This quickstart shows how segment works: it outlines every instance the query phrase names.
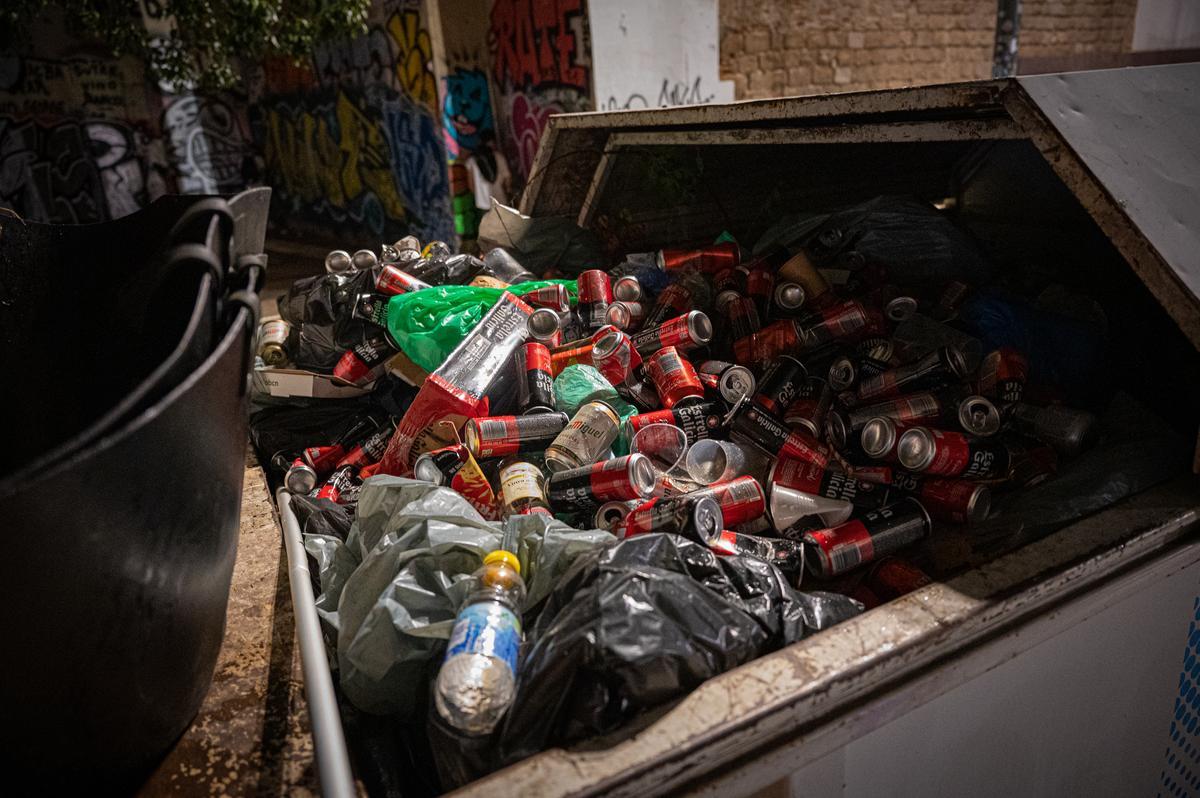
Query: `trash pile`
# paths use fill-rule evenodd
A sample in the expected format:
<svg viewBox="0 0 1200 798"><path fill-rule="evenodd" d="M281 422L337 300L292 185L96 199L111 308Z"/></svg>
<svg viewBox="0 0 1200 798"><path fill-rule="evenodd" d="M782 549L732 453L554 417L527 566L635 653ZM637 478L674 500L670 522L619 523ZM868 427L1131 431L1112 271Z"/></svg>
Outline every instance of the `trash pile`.
<svg viewBox="0 0 1200 798"><path fill-rule="evenodd" d="M917 199L882 197L846 210L781 218L750 250L726 236L711 245L626 254L573 275L533 274L499 246L480 259L408 238L374 252L330 252L324 276L298 281L281 301L282 319L264 323L258 351L264 365L308 368L375 391L350 402L264 407L252 420L259 449L275 455L319 568L319 599L342 689L357 708L422 722L459 745L433 747L445 788L542 749L611 731L637 713L679 697L706 679L926 584L943 570L925 545L934 529L1002 538L1069 522L1165 477L1168 468L1137 452L1164 451L1177 443L1123 395L1103 394L1106 336L1104 312L1081 296L1047 302L993 270L970 239L943 214ZM1069 508L1045 510L1060 468L1072 484ZM324 441L300 441L296 431L320 428Z"/></svg>

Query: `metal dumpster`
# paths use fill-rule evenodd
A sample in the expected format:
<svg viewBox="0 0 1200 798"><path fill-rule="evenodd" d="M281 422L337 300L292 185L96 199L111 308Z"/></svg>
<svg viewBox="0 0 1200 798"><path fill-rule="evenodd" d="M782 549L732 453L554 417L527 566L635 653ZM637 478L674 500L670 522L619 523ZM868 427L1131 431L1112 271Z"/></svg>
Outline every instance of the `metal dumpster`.
<svg viewBox="0 0 1200 798"><path fill-rule="evenodd" d="M1200 539L1200 485L1192 474L1184 474L1039 540L1026 543L839 626L706 682L678 703L614 735L570 750L552 749L473 783L460 792L481 795L638 795L683 792L719 795L1036 794L1182 794L1200 787ZM952 211L962 226L1012 261L1031 254L1069 264L1108 296L1112 334L1129 342L1118 379L1148 407L1195 435L1200 404L1200 65L1176 65L723 105L551 117L520 210L532 216L569 216L598 234L614 254L710 240L725 230L750 242L786 209L832 207L889 192L915 194Z"/></svg>

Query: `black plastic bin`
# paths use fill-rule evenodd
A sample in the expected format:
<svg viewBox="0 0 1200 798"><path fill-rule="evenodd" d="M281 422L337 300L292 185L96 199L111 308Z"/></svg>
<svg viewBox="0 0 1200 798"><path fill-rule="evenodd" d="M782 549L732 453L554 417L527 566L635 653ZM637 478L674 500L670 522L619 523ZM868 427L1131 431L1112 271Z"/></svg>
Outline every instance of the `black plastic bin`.
<svg viewBox="0 0 1200 798"><path fill-rule="evenodd" d="M0 752L9 773L33 773L52 782L88 778L111 784L132 784L185 731L207 691L221 642L236 548L245 452L248 372L265 260L262 255L270 189L257 189L232 197L167 197L130 216L104 224L81 226L42 225L0 215L0 361L7 441L0 465L0 522L5 534L5 655L0 670Z"/></svg>

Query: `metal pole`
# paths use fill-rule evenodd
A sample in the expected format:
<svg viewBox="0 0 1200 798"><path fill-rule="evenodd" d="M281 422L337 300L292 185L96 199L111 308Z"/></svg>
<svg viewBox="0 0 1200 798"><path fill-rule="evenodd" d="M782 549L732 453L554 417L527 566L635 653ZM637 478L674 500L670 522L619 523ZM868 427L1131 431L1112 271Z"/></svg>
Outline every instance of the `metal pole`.
<svg viewBox="0 0 1200 798"><path fill-rule="evenodd" d="M306 694L322 795L326 798L355 798L357 794L329 667L311 585L311 576L298 522L290 507L291 494L281 487L276 493L289 569L289 579Z"/></svg>
<svg viewBox="0 0 1200 798"><path fill-rule="evenodd" d="M992 78L1013 77L1017 71L1017 63L1021 0L997 0L997 10Z"/></svg>

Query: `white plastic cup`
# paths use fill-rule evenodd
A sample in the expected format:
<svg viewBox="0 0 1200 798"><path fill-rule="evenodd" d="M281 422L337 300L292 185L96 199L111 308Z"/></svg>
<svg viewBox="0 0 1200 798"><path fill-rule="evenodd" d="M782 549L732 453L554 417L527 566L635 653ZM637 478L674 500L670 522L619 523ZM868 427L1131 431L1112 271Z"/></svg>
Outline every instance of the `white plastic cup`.
<svg viewBox="0 0 1200 798"><path fill-rule="evenodd" d="M746 453L743 448L732 442L702 439L693 443L686 454L686 469L692 480L702 485L707 485L730 480L746 473L748 466Z"/></svg>

